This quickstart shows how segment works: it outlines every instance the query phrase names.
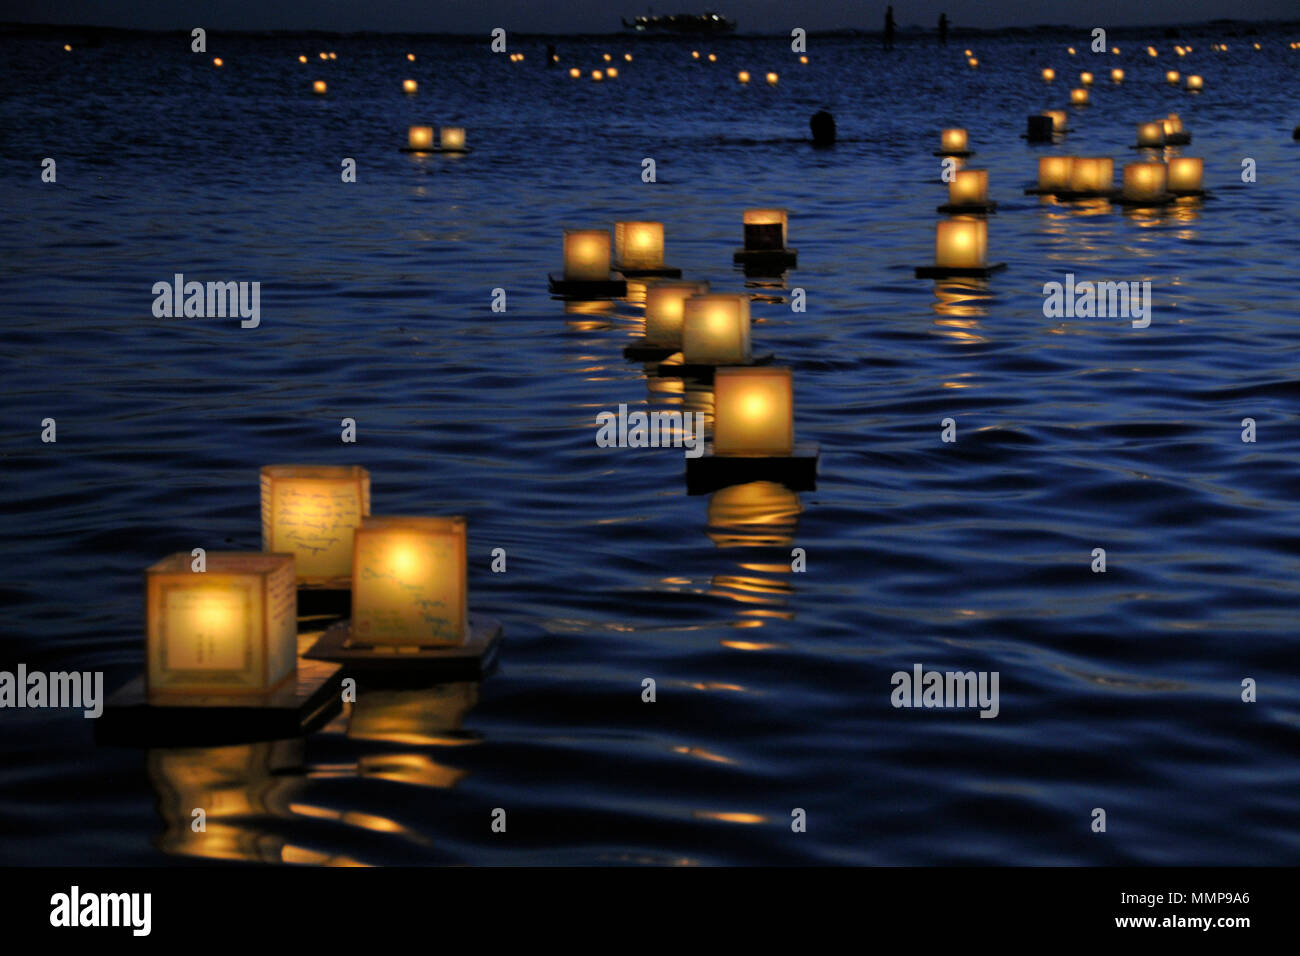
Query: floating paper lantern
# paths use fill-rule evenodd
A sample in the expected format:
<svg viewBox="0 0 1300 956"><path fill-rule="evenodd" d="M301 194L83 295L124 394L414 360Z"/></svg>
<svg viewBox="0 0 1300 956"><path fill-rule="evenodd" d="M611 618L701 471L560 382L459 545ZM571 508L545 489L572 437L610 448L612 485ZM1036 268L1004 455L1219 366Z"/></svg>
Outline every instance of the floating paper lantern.
<svg viewBox="0 0 1300 956"><path fill-rule="evenodd" d="M705 294L686 298L683 309L682 352L684 361L689 364L744 365L751 360L750 332L751 322L749 296L734 294Z"/></svg>
<svg viewBox="0 0 1300 956"><path fill-rule="evenodd" d="M381 516L366 518L355 533L354 546L351 640L358 644L390 646L460 645L465 642L467 619L467 572L466 523L464 517L403 517Z"/></svg>
<svg viewBox="0 0 1300 956"><path fill-rule="evenodd" d="M603 71L598 69L591 72L591 80L598 82L603 81L604 77Z"/></svg>
<svg viewBox="0 0 1300 956"><path fill-rule="evenodd" d="M1068 191L1070 187L1073 157L1067 156L1047 156L1039 158L1038 169L1038 189L1049 192Z"/></svg>
<svg viewBox="0 0 1300 956"><path fill-rule="evenodd" d="M953 179L949 181L949 204L954 206L967 205L983 205L988 203L988 171L984 169L964 169L956 172Z"/></svg>
<svg viewBox="0 0 1300 956"><path fill-rule="evenodd" d="M414 53L408 53L406 56L408 60L413 62L416 58Z"/></svg>
<svg viewBox="0 0 1300 956"><path fill-rule="evenodd" d="M1071 101L1072 105L1086 105L1089 101L1089 91L1083 87L1071 89Z"/></svg>
<svg viewBox="0 0 1300 956"><path fill-rule="evenodd" d="M1183 132L1181 120L1177 114L1171 114L1160 122L1163 128L1166 139L1170 137Z"/></svg>
<svg viewBox="0 0 1300 956"><path fill-rule="evenodd" d="M573 78L580 78L581 74L581 69L574 67L569 69L569 75Z"/></svg>
<svg viewBox="0 0 1300 956"><path fill-rule="evenodd" d="M1054 82L1056 74L1054 69L1050 68L1044 68L1042 71L1042 79L1046 82Z"/></svg>
<svg viewBox="0 0 1300 956"><path fill-rule="evenodd" d="M439 131L439 147L445 151L465 151L466 134L465 129L460 127L441 127Z"/></svg>
<svg viewBox="0 0 1300 956"><path fill-rule="evenodd" d="M680 349L682 345L682 336L685 303L688 298L707 294L711 285L706 281L675 281L657 283L647 288L645 300L645 341L647 345L669 346Z"/></svg>
<svg viewBox="0 0 1300 956"><path fill-rule="evenodd" d="M336 60L337 58L337 53L331 51L328 55L330 60Z"/></svg>
<svg viewBox="0 0 1300 956"><path fill-rule="evenodd" d="M155 700L170 694L261 694L272 690L295 674L297 665L297 606L293 555L209 551L205 557L206 571L192 571L192 556L187 553L177 553L146 569L146 683L148 696Z"/></svg>
<svg viewBox="0 0 1300 956"><path fill-rule="evenodd" d="M1074 157L1070 169L1070 192L1097 193L1110 192L1113 188L1114 174L1113 170L1114 166L1112 158L1107 157Z"/></svg>
<svg viewBox="0 0 1300 956"><path fill-rule="evenodd" d="M1067 111L1058 109L1043 111L1042 115L1049 116L1052 120L1053 131L1062 133L1066 131L1068 119Z"/></svg>
<svg viewBox="0 0 1300 956"><path fill-rule="evenodd" d="M749 71L742 70L737 73L737 78L740 83L745 84L750 82L751 77Z"/></svg>
<svg viewBox="0 0 1300 956"><path fill-rule="evenodd" d="M741 368L720 368L715 372L713 446L716 455L732 455L781 456L790 454L794 445L792 373L789 368L764 366Z"/></svg>
<svg viewBox="0 0 1300 956"><path fill-rule="evenodd" d="M799 61L802 65L806 65L810 62L806 55L800 55Z"/></svg>
<svg viewBox="0 0 1300 956"><path fill-rule="evenodd" d="M632 54L628 53L624 53L624 58L626 62L632 62L633 58Z"/></svg>
<svg viewBox="0 0 1300 956"><path fill-rule="evenodd" d="M580 229L565 229L564 234L564 279L572 281L604 281L608 279L611 268L611 248L610 233L606 230Z"/></svg>
<svg viewBox="0 0 1300 956"><path fill-rule="evenodd" d="M222 67L224 64L223 58L217 57L213 59L213 63L215 67Z"/></svg>
<svg viewBox="0 0 1300 956"><path fill-rule="evenodd" d="M272 465L263 467L260 475L262 538L263 552L293 554L297 581L301 585L346 587L351 573L353 532L370 510L370 477L366 469L358 466L314 466Z"/></svg>
<svg viewBox="0 0 1300 956"><path fill-rule="evenodd" d="M1138 162L1126 164L1123 170L1122 198L1128 200L1158 200L1166 194L1167 171L1164 162Z"/></svg>
<svg viewBox="0 0 1300 956"><path fill-rule="evenodd" d="M636 270L662 269L664 257L664 228L662 222L646 221L623 221L614 223L614 243L616 268L627 268Z"/></svg>
<svg viewBox="0 0 1300 956"><path fill-rule="evenodd" d="M977 68L979 64L978 58L974 57L969 57L968 60L968 66L972 68Z"/></svg>
<svg viewBox="0 0 1300 956"><path fill-rule="evenodd" d="M743 214L744 236L744 249L748 251L766 251L781 250L785 248L788 223L788 210L777 208L756 208L745 210Z"/></svg>
<svg viewBox="0 0 1300 956"><path fill-rule="evenodd" d="M1090 72L1085 71L1080 73L1080 82L1084 87L1092 84L1094 80L1094 75Z"/></svg>
<svg viewBox="0 0 1300 956"><path fill-rule="evenodd" d="M1124 70L1120 68L1113 68L1111 71L1111 78L1113 83L1121 83L1124 79Z"/></svg>
<svg viewBox="0 0 1300 956"><path fill-rule="evenodd" d="M63 48L66 52L71 52L72 48L70 44L65 44Z"/></svg>
<svg viewBox="0 0 1300 956"><path fill-rule="evenodd" d="M327 86L324 80L318 80L313 82L313 92L318 95L324 95L327 91Z"/></svg>
<svg viewBox="0 0 1300 956"><path fill-rule="evenodd" d="M938 222L936 226L935 267L954 269L986 268L987 264L987 221L983 219L954 219Z"/></svg>
<svg viewBox="0 0 1300 956"><path fill-rule="evenodd" d="M766 75L766 82L770 85L775 86L779 81L779 75L775 72L768 72Z"/></svg>
<svg viewBox="0 0 1300 956"><path fill-rule="evenodd" d="M617 68L612 66L605 69L605 73L607 78L617 78L619 74Z"/></svg>
<svg viewBox="0 0 1300 956"><path fill-rule="evenodd" d="M1140 123L1137 127L1137 143L1139 147L1151 148L1164 147L1166 131L1164 121L1156 121L1154 122Z"/></svg>
<svg viewBox="0 0 1300 956"><path fill-rule="evenodd" d="M1147 52L1150 57L1157 57L1158 53L1156 49L1152 46L1147 46Z"/></svg>
<svg viewBox="0 0 1300 956"><path fill-rule="evenodd" d="M403 91L408 94L415 94L418 89L418 83L413 79L405 79L402 84Z"/></svg>
<svg viewBox="0 0 1300 956"><path fill-rule="evenodd" d="M691 53L692 58L699 59L700 55L697 50L693 50Z"/></svg>
<svg viewBox="0 0 1300 956"><path fill-rule="evenodd" d="M308 62L307 56L301 54L298 58L299 62L304 64Z"/></svg>
<svg viewBox="0 0 1300 956"><path fill-rule="evenodd" d="M318 57L322 60L328 60L329 57L327 52L321 52Z"/></svg>
<svg viewBox="0 0 1300 956"><path fill-rule="evenodd" d="M1111 55L1120 55L1120 48L1116 47L1111 47Z"/></svg>
<svg viewBox="0 0 1300 956"><path fill-rule="evenodd" d="M1203 162L1202 158L1186 157L1179 157L1169 160L1167 165L1168 171L1167 187L1171 192L1200 192L1203 188Z"/></svg>
<svg viewBox="0 0 1300 956"><path fill-rule="evenodd" d="M410 126L408 130L408 147L413 150L430 150L433 146L433 128L429 126Z"/></svg>
<svg viewBox="0 0 1300 956"><path fill-rule="evenodd" d="M717 58L716 54L710 53L708 57L709 62L716 62Z"/></svg>
<svg viewBox="0 0 1300 956"><path fill-rule="evenodd" d="M941 150L948 153L964 152L968 150L968 140L967 131L963 128L946 128L941 131Z"/></svg>
<svg viewBox="0 0 1300 956"><path fill-rule="evenodd" d="M1073 56L1077 53L1074 47L1067 47L1067 51L1069 55Z"/></svg>
<svg viewBox="0 0 1300 956"><path fill-rule="evenodd" d="M1197 75L1189 75L1186 79L1186 89L1190 91L1201 91L1203 88L1203 80L1201 76Z"/></svg>
<svg viewBox="0 0 1300 956"><path fill-rule="evenodd" d="M1169 70L1166 74L1166 79L1167 83L1175 85L1180 82L1180 73L1175 70Z"/></svg>
<svg viewBox="0 0 1300 956"><path fill-rule="evenodd" d="M604 53L603 56L604 61L609 62L613 59L610 53Z"/></svg>

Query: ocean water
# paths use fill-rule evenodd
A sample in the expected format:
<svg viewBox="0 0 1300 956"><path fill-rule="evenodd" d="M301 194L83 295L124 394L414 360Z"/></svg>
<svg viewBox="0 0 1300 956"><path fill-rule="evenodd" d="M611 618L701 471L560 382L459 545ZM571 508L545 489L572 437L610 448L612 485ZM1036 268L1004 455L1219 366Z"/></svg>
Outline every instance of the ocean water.
<svg viewBox="0 0 1300 956"><path fill-rule="evenodd" d="M188 36L115 36L65 53L62 37L0 36L3 359L3 665L104 671L113 689L142 668L142 569L172 551L260 548L258 467L273 462L360 464L371 470L374 513L461 513L469 518L471 606L506 625L500 668L483 682L370 693L307 739L181 750L98 746L79 712L4 710L0 791L4 863L141 864L209 858L309 864L1293 864L1300 860L1300 680L1296 675L1300 458L1297 232L1297 36L1184 34L1195 50L1182 60L1158 31L1114 36L1120 56L1088 54L1086 32L901 44L886 55L871 38L812 39L804 67L781 37L713 41L559 40L560 67L546 70L544 40L516 38L517 63L477 42L389 37L209 37L208 55L190 53ZM546 272L559 270L562 227L662 219L671 263L723 290L753 293L754 343L794 370L797 438L821 445L816 491L752 483L712 495L687 495L680 450L596 448L596 413L608 409L708 409L711 396L621 357L642 319L636 301L569 305L547 295ZM1040 156L1059 151L1131 161L1136 122L1180 113L1213 198L1146 214L1023 196ZM919 281L912 268L931 262L941 184L938 129L962 124L991 180L990 259L1009 267L986 281ZM179 272L192 279L261 281L261 321L154 318L152 285ZM1000 713L891 707L891 674L914 668L998 672ZM731 266L746 206L787 206L800 265L781 279L755 284ZM1087 279L1151 282L1152 319L1044 317L1043 283ZM1091 107L1073 110L1065 143L1032 147L1020 138L1027 114L1064 103L1080 69L1097 74ZM465 125L471 155L415 157L398 152L411 122ZM827 151L807 144L807 118L820 107L835 113L842 141ZM1192 96L1162 81L1167 67L1204 75L1206 92ZM617 80L569 79L567 67L600 68L608 51L621 70ZM189 830L191 807L207 807L208 833ZM357 444L339 442L343 417L357 420ZM57 183L40 182L42 158L57 160ZM57 420L57 444L40 442L42 419ZM508 811L507 833L491 832L493 808ZM495 547L507 550L506 574L488 567ZM340 181L343 158L356 159L357 182ZM1094 807L1107 811L1107 832L1091 832Z"/></svg>

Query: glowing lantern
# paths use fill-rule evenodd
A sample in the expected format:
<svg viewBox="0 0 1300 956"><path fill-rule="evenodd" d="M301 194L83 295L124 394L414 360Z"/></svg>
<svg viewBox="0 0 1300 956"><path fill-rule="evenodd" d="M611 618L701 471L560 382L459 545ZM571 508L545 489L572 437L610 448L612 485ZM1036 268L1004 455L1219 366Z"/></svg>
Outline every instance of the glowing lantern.
<svg viewBox="0 0 1300 956"><path fill-rule="evenodd" d="M604 78L603 71L599 70L593 70L591 73L591 80L598 82L603 81Z"/></svg>
<svg viewBox="0 0 1300 956"><path fill-rule="evenodd" d="M465 151L466 136L465 129L460 127L440 127L439 132L439 148L445 151Z"/></svg>
<svg viewBox="0 0 1300 956"><path fill-rule="evenodd" d="M1068 191L1070 187L1073 158L1068 156L1048 156L1039 158L1038 169L1038 189L1049 192Z"/></svg>
<svg viewBox="0 0 1300 956"><path fill-rule="evenodd" d="M785 248L788 220L787 210L775 208L746 209L743 214L744 238L744 249L750 251L766 251L781 250Z"/></svg>
<svg viewBox="0 0 1300 956"><path fill-rule="evenodd" d="M628 268L636 270L663 268L664 248L664 228L662 222L646 221L623 221L614 223L614 243L616 268Z"/></svg>
<svg viewBox="0 0 1300 956"><path fill-rule="evenodd" d="M624 58L626 62L633 62L633 56L629 53L625 53Z"/></svg>
<svg viewBox="0 0 1300 956"><path fill-rule="evenodd" d="M1042 71L1042 79L1046 82L1053 82L1056 76L1054 68L1044 68Z"/></svg>
<svg viewBox="0 0 1300 956"><path fill-rule="evenodd" d="M716 455L754 455L775 456L790 455L794 445L792 373L789 368L760 366L744 368L720 368L715 372L713 446Z"/></svg>
<svg viewBox="0 0 1300 956"><path fill-rule="evenodd" d="M1104 193L1112 190L1114 177L1113 160L1108 157L1074 157L1070 169L1070 191L1084 193Z"/></svg>
<svg viewBox="0 0 1300 956"><path fill-rule="evenodd" d="M969 57L968 60L968 65L972 68L977 68L979 64L978 58L974 57Z"/></svg>
<svg viewBox="0 0 1300 956"><path fill-rule="evenodd" d="M988 205L988 171L983 169L966 169L957 171L949 184L949 204L954 206L967 205Z"/></svg>
<svg viewBox="0 0 1300 956"><path fill-rule="evenodd" d="M66 52L71 52L72 48L70 44L65 44L63 48Z"/></svg>
<svg viewBox="0 0 1300 956"><path fill-rule="evenodd" d="M412 62L416 60L415 54L411 53L407 53L407 60Z"/></svg>
<svg viewBox="0 0 1300 956"><path fill-rule="evenodd" d="M218 57L213 59L213 63L215 67L222 67L224 62L222 58Z"/></svg>
<svg viewBox="0 0 1300 956"><path fill-rule="evenodd" d="M1111 72L1111 78L1113 82L1118 83L1122 82L1124 79L1124 71L1120 68L1113 68Z"/></svg>
<svg viewBox="0 0 1300 956"><path fill-rule="evenodd" d="M603 56L604 61L609 62L613 59L610 53L604 53Z"/></svg>
<svg viewBox="0 0 1300 956"><path fill-rule="evenodd" d="M964 51L964 55L968 57L972 56L974 52L970 49L965 49Z"/></svg>
<svg viewBox="0 0 1300 956"><path fill-rule="evenodd" d="M331 51L329 54L329 59L332 60L336 60L337 58L337 53Z"/></svg>
<svg viewBox="0 0 1300 956"><path fill-rule="evenodd" d="M313 92L318 95L324 95L327 91L327 86L324 80L318 80L313 82Z"/></svg>
<svg viewBox="0 0 1300 956"><path fill-rule="evenodd" d="M768 72L766 75L766 82L770 85L775 86L779 81L779 75L775 72Z"/></svg>
<svg viewBox="0 0 1300 956"><path fill-rule="evenodd" d="M1189 75L1186 80L1186 89L1190 91L1201 91L1203 88L1203 80L1201 76L1197 75Z"/></svg>
<svg viewBox="0 0 1300 956"><path fill-rule="evenodd" d="M737 78L740 83L745 84L750 82L751 77L749 71L742 70L737 73Z"/></svg>
<svg viewBox="0 0 1300 956"><path fill-rule="evenodd" d="M1156 49L1152 46L1147 46L1147 52L1150 57L1157 57L1158 55Z"/></svg>
<svg viewBox="0 0 1300 956"><path fill-rule="evenodd" d="M321 52L318 57L322 60L328 60L328 54L325 52Z"/></svg>
<svg viewBox="0 0 1300 956"><path fill-rule="evenodd" d="M355 533L351 641L367 645L404 646L457 645L465 643L467 619L467 572L466 523L464 517L385 517L368 517Z"/></svg>
<svg viewBox="0 0 1300 956"><path fill-rule="evenodd" d="M1164 121L1158 121L1137 124L1137 146L1142 147L1164 147L1166 131Z"/></svg>
<svg viewBox="0 0 1300 956"><path fill-rule="evenodd" d="M1041 115L1049 116L1052 120L1052 127L1054 132L1065 132L1067 127L1068 115L1065 110L1046 110Z"/></svg>
<svg viewBox="0 0 1300 956"><path fill-rule="evenodd" d="M688 298L708 294L710 286L707 281L658 282L647 289L645 301L645 344L681 348L685 303Z"/></svg>
<svg viewBox="0 0 1300 956"><path fill-rule="evenodd" d="M967 131L963 128L948 128L941 131L941 151L949 153L956 153L968 151L968 140Z"/></svg>
<svg viewBox="0 0 1300 956"><path fill-rule="evenodd" d="M1180 75L1178 71L1174 70L1169 70L1166 74L1166 79L1167 83L1174 85L1178 84L1180 81Z"/></svg>
<svg viewBox="0 0 1300 956"><path fill-rule="evenodd" d="M605 71L607 78L617 78L619 74L617 68L610 66Z"/></svg>
<svg viewBox="0 0 1300 956"><path fill-rule="evenodd" d="M959 269L983 268L987 266L987 221L983 219L955 219L936 223L935 265L940 268Z"/></svg>
<svg viewBox="0 0 1300 956"><path fill-rule="evenodd" d="M1177 157L1168 161L1168 190L1175 192L1200 192L1203 188L1203 162L1202 158L1184 157Z"/></svg>
<svg viewBox="0 0 1300 956"><path fill-rule="evenodd" d="M353 531L370 511L370 478L366 469L356 466L310 466L272 465L263 467L260 474L262 537L263 552L293 554L298 584L321 586L333 583L345 588L351 572Z"/></svg>
<svg viewBox="0 0 1300 956"><path fill-rule="evenodd" d="M1067 47L1067 51L1069 55L1073 56L1077 53L1074 47Z"/></svg>
<svg viewBox="0 0 1300 956"><path fill-rule="evenodd" d="M307 63L307 57L304 55L300 55L298 58L299 62L304 64Z"/></svg>
<svg viewBox="0 0 1300 956"><path fill-rule="evenodd" d="M807 55L800 55L799 62L803 65L807 65L809 61Z"/></svg>
<svg viewBox="0 0 1300 956"><path fill-rule="evenodd" d="M692 58L699 59L700 55L697 50L693 50L691 53Z"/></svg>
<svg viewBox="0 0 1300 956"><path fill-rule="evenodd" d="M1085 87L1080 87L1071 90L1071 101L1072 105L1086 105L1089 101L1089 92Z"/></svg>
<svg viewBox="0 0 1300 956"><path fill-rule="evenodd" d="M1080 75L1080 81L1082 85L1087 86L1092 84L1094 79L1093 73L1084 71Z"/></svg>
<svg viewBox="0 0 1300 956"><path fill-rule="evenodd" d="M608 279L611 267L611 246L610 235L607 230L577 229L565 229L564 234L564 279L572 281L603 281Z"/></svg>
<svg viewBox="0 0 1300 956"><path fill-rule="evenodd" d="M686 298L683 307L682 352L684 361L689 364L744 365L751 361L750 334L750 301L747 295L727 294L705 294Z"/></svg>
<svg viewBox="0 0 1300 956"><path fill-rule="evenodd" d="M569 69L569 75L573 78L580 78L581 72L579 68L575 67Z"/></svg>
<svg viewBox="0 0 1300 956"><path fill-rule="evenodd" d="M1154 200L1162 198L1166 194L1167 171L1164 162L1140 162L1126 164L1123 171L1123 179L1122 198L1129 200Z"/></svg>
<svg viewBox="0 0 1300 956"><path fill-rule="evenodd" d="M1116 47L1111 47L1111 55L1120 55L1120 48Z"/></svg>
<svg viewBox="0 0 1300 956"><path fill-rule="evenodd" d="M716 54L710 53L708 57L709 62L716 62L717 58Z"/></svg>
<svg viewBox="0 0 1300 956"><path fill-rule="evenodd" d="M431 150L433 145L433 128L429 126L411 126L408 130L408 147L413 150Z"/></svg>
<svg viewBox="0 0 1300 956"><path fill-rule="evenodd" d="M271 691L297 672L297 607L293 555L226 552L208 552L204 572L191 570L194 559L187 553L177 553L146 569L146 685L150 699L170 694L259 694Z"/></svg>
<svg viewBox="0 0 1300 956"><path fill-rule="evenodd" d="M402 84L403 91L408 94L415 94L418 89L418 83L413 79L405 79Z"/></svg>

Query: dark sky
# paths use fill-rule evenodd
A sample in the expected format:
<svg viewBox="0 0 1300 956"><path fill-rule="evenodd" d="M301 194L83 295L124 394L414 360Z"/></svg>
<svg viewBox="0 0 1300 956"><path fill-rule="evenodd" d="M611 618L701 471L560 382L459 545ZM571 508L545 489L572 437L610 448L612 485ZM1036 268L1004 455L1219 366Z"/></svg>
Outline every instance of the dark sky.
<svg viewBox="0 0 1300 956"><path fill-rule="evenodd" d="M520 32L607 32L619 29L619 16L644 13L651 4L658 13L701 12L709 7L739 20L741 32L787 33L795 25L811 30L839 27L880 28L886 4L867 0L662 0L649 4L644 0L189 0L0 0L0 21L85 24L153 29L302 29L485 33L497 26ZM1224 17L1258 20L1296 18L1300 9L1295 0L1039 0L914 0L893 3L900 28L915 24L932 29L943 10L955 26L1070 24L1083 28L1188 22Z"/></svg>

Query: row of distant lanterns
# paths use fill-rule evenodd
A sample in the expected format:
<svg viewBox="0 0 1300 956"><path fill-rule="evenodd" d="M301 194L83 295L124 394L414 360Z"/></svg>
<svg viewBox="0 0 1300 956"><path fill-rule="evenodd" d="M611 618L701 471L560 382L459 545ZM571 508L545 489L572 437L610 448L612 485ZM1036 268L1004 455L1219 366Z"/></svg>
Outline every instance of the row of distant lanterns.
<svg viewBox="0 0 1300 956"><path fill-rule="evenodd" d="M1094 83L1094 74L1084 70L1080 75L1081 87L1073 89L1071 93L1072 102L1076 104L1087 103L1089 98L1087 88ZM1185 77L1186 89L1190 91L1201 91L1204 87L1203 76L1192 74ZM1166 82L1177 86L1182 78L1180 72L1175 70L1167 70L1165 77ZM1125 79L1125 71L1120 68L1113 68L1110 72L1110 77L1113 83L1122 83ZM1056 80L1056 70L1048 67L1042 69L1041 75L1043 80L1049 84Z"/></svg>

